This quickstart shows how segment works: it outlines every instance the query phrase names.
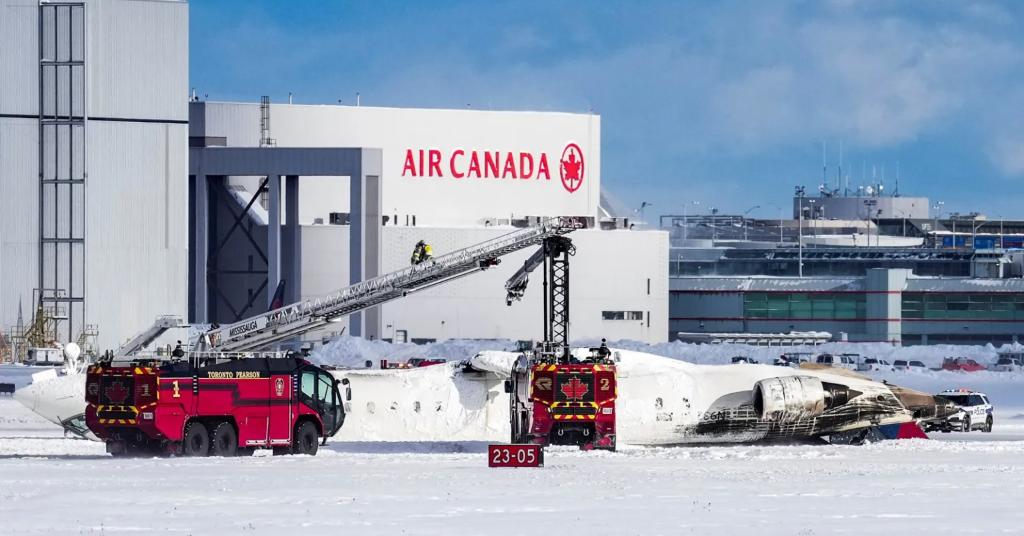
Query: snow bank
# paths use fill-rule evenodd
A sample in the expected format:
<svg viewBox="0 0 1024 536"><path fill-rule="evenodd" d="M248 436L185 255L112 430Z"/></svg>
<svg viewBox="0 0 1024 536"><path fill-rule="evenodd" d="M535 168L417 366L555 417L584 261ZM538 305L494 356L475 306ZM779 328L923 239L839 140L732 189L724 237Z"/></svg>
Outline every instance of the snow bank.
<svg viewBox="0 0 1024 536"><path fill-rule="evenodd" d="M469 359L474 368L503 375L508 375L517 359L517 355L509 352L493 351L483 351Z"/></svg>
<svg viewBox="0 0 1024 536"><path fill-rule="evenodd" d="M507 340L450 339L441 343L420 345L409 343L394 344L379 340L370 340L345 335L337 338L330 343L313 351L310 359L317 364L332 365L354 368L365 368L365 362L370 361L373 369L379 368L380 360L385 359L391 362L404 362L411 358L436 358L451 361L464 361L485 350L511 350L515 348L515 343Z"/></svg>

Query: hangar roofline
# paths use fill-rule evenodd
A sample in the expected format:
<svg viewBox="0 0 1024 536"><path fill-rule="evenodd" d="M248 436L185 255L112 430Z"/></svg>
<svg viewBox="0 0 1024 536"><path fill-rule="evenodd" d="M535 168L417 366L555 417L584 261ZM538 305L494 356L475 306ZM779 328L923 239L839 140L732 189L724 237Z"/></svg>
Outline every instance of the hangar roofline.
<svg viewBox="0 0 1024 536"><path fill-rule="evenodd" d="M528 114L551 115L586 116L602 117L597 112L579 112L559 111L503 109L499 110L468 107L464 108L436 107L415 107L356 105L340 104L328 104L324 103L316 104L290 104L286 102L275 102L271 101L269 105L273 107L280 106L302 107L313 108L338 108L382 110L419 111L431 112L444 111L501 114ZM207 104L249 106L260 106L260 102L200 100L202 101L191 101L189 105L202 105Z"/></svg>

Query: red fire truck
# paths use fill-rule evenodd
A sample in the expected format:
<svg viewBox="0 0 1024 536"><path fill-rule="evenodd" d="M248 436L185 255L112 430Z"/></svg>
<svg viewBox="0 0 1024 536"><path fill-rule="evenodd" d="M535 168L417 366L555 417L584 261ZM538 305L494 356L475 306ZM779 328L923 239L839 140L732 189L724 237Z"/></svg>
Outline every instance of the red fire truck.
<svg viewBox="0 0 1024 536"><path fill-rule="evenodd" d="M521 299L527 286L529 273L544 265L545 308L544 315L545 340L536 345L531 341L521 341L518 350L521 354L504 389L510 394L510 416L511 440L512 444L577 445L584 450L595 449L616 450L616 421L617 375L612 353L603 340L599 348L590 348L588 356L572 352L568 344L569 310L569 278L568 259L576 251L569 238L560 236L545 239L542 247L506 282L507 304Z"/></svg>
<svg viewBox="0 0 1024 536"><path fill-rule="evenodd" d="M616 420L615 401L617 397L617 373L607 348L603 346L599 349L591 349L590 356L583 358L554 359L558 354L557 349L552 353L543 348L536 350L519 361L506 388L510 395L512 443L529 443L543 445L576 445L585 450L593 449L616 450Z"/></svg>
<svg viewBox="0 0 1024 536"><path fill-rule="evenodd" d="M114 455L174 453L190 456L223 456L250 455L258 448L272 448L275 454L316 454L320 440L333 435L341 428L345 417L344 401L352 398L347 379L338 380L326 371L293 354L267 353L247 355L211 354L191 354L182 360L167 362L137 361L128 363L104 362L88 367L86 384L86 425L96 435L107 443L107 451Z"/></svg>

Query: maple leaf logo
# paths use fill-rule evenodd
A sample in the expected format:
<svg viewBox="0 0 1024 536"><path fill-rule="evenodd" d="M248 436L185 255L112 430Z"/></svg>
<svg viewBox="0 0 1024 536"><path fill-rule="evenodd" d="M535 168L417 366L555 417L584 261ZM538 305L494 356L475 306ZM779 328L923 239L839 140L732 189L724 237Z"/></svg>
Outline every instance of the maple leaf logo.
<svg viewBox="0 0 1024 536"><path fill-rule="evenodd" d="M567 398L571 400L582 399L584 395L588 392L588 386L575 377L573 377L570 381L563 383L560 390Z"/></svg>
<svg viewBox="0 0 1024 536"><path fill-rule="evenodd" d="M122 405L129 394L129 391L120 380L112 383L106 388L105 393L106 398L114 405Z"/></svg>
<svg viewBox="0 0 1024 536"><path fill-rule="evenodd" d="M569 143L563 151L560 161L560 174L563 185L568 192L572 193L579 189L583 182L585 169L584 161L582 152L578 145L574 143Z"/></svg>

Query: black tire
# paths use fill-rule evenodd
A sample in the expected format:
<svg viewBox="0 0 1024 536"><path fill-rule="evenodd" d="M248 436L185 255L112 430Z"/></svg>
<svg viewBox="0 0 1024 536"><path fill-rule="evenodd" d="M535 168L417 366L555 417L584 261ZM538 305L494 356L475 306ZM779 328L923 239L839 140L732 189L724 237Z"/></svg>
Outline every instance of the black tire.
<svg viewBox="0 0 1024 536"><path fill-rule="evenodd" d="M981 430L985 433L990 433L992 432L993 424L993 419L990 415L986 420L986 424L985 427Z"/></svg>
<svg viewBox="0 0 1024 536"><path fill-rule="evenodd" d="M246 447L242 448L237 448L236 455L240 457L245 457L252 456L256 449L252 447Z"/></svg>
<svg viewBox="0 0 1024 536"><path fill-rule="evenodd" d="M315 456L317 452L319 444L319 439L317 429L313 423L308 421L304 421L297 427L292 450L294 454Z"/></svg>
<svg viewBox="0 0 1024 536"><path fill-rule="evenodd" d="M228 422L220 422L214 428L211 446L211 453L216 456L227 457L231 457L236 456L238 449L238 438L233 426Z"/></svg>
<svg viewBox="0 0 1024 536"><path fill-rule="evenodd" d="M205 426L201 423L197 421L192 421L186 426L184 436L182 442L182 452L184 456L203 457L208 456L210 452L210 445L209 434Z"/></svg>
<svg viewBox="0 0 1024 536"><path fill-rule="evenodd" d="M972 424L971 421L970 417L965 417L965 419L962 426L962 432L966 433L971 431Z"/></svg>

